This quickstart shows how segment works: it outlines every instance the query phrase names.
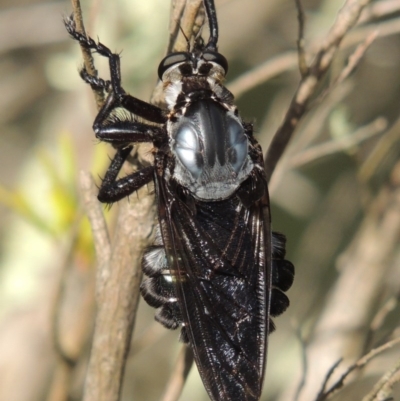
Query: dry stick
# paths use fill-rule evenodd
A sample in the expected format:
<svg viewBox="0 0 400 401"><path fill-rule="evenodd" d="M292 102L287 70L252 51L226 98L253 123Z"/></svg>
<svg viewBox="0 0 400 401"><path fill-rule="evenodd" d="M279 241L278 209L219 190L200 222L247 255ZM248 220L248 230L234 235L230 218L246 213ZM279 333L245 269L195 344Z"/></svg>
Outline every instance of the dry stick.
<svg viewBox="0 0 400 401"><path fill-rule="evenodd" d="M110 401L119 399L120 395L125 365L131 339L138 303L141 276L140 255L151 233L154 217L153 198L148 195L147 188L142 188L139 192L139 199L132 204L127 200L120 202L120 206L114 242L111 252L109 247L108 236L101 207L94 193L94 186L92 178L87 174L82 174L81 178L82 186L88 190L85 201L92 226L98 257L98 266L96 286L96 295L98 306L93 343L84 391L84 400Z"/></svg>
<svg viewBox="0 0 400 401"><path fill-rule="evenodd" d="M351 374L354 370L362 368L374 358L378 355L387 350L400 343L400 337L386 343L381 346L377 348L372 350L361 358L354 364L349 367L341 376L337 381L337 382L330 387L329 390L321 392L316 399L316 401L321 401L325 400L338 390L343 387L345 379ZM327 375L331 376L332 368ZM336 367L337 363L333 366Z"/></svg>
<svg viewBox="0 0 400 401"><path fill-rule="evenodd" d="M176 0L173 2L170 23L170 43L168 47L168 52L187 51L188 45L185 35L189 38L193 36L194 27L196 26L196 19L203 4L203 0ZM204 23L204 12L203 15L202 13Z"/></svg>
<svg viewBox="0 0 400 401"><path fill-rule="evenodd" d="M301 329L300 325L297 325L296 336L299 343L301 347L301 364L302 368L301 370L302 374L298 385L293 399L294 401L298 401L301 391L305 384L308 370L308 362L306 354L306 344L302 335Z"/></svg>
<svg viewBox="0 0 400 401"><path fill-rule="evenodd" d="M296 68L296 63L298 60L298 54L293 51L292 52L288 52L276 56L270 59L251 70L241 75L227 85L227 88L234 94L236 99L237 99L246 92L251 89L286 71Z"/></svg>
<svg viewBox="0 0 400 401"><path fill-rule="evenodd" d="M398 0L382 0L377 3L374 3L364 10L360 18L359 22L364 23L374 19L382 18L391 14L394 14L400 11L400 4Z"/></svg>
<svg viewBox="0 0 400 401"><path fill-rule="evenodd" d="M147 243L152 231L152 222L154 218L154 207L153 197L149 196L147 188L143 188L138 191L139 199L131 203L126 199L119 203L119 212L110 263L109 275L105 278L104 283L100 296L91 356L86 381L84 396L84 401L117 401L120 396L126 360L128 354L139 298L139 290L142 274L141 269L140 256Z"/></svg>
<svg viewBox="0 0 400 401"><path fill-rule="evenodd" d="M82 194L82 198L86 213L90 223L97 261L96 272L96 293L97 301L100 301L101 296L101 292L109 275L109 262L111 254L111 244L102 206L97 199L97 188L91 175L87 172L81 171L80 176L80 186Z"/></svg>
<svg viewBox="0 0 400 401"><path fill-rule="evenodd" d="M153 197L148 196L147 187L138 191L140 200L129 203L127 199L120 203L117 228L115 233L113 246L110 252L107 230L102 226L105 224L101 213L94 217L94 232L96 246L98 250L98 265L96 285L96 297L98 308L92 347L85 385L83 401L117 401L120 397L123 377L138 305L141 274L140 254L147 244L147 240L150 236L154 219ZM73 1L75 18L80 25L81 33L84 31L79 1ZM94 64L90 55L85 55L85 66L89 73L93 73L90 64ZM97 106L101 107L102 101L97 90L95 94Z"/></svg>
<svg viewBox="0 0 400 401"><path fill-rule="evenodd" d="M161 399L163 401L176 401L178 400L194 360L192 349L188 345L184 345L181 349L173 371L170 378L163 396Z"/></svg>
<svg viewBox="0 0 400 401"><path fill-rule="evenodd" d="M338 76L331 85L318 96L316 100L312 102L312 106L316 103L321 103L330 92L336 87L347 79L359 65L365 54L368 49L378 36L378 30L373 30L367 37L363 42L358 45L353 53L349 56L347 65L343 68Z"/></svg>
<svg viewBox="0 0 400 401"><path fill-rule="evenodd" d="M86 302L83 304L75 324L74 337L74 348L67 351L64 347L61 341L61 335L59 332L59 322L61 306L64 300L65 290L65 283L70 272L79 232L79 228L82 218L82 213L78 212L75 222L71 231L71 238L67 254L61 268L61 275L53 310L53 337L54 347L60 358L60 364L57 365L47 398L47 401L53 401L67 400L69 390L72 371L80 356L92 332L92 326L91 322L93 318L95 307L94 297L91 296L93 280L89 278L87 284L82 291L87 292ZM95 186L92 179L88 173L81 180L81 186L83 197L83 202L93 230L93 234L96 250L100 256L98 260L103 260L107 258L106 254L110 247L107 230L100 204L97 200Z"/></svg>
<svg viewBox="0 0 400 401"><path fill-rule="evenodd" d="M71 0L74 13L74 18L77 32L86 35L82 15L80 0ZM81 45L81 50L85 68L88 73L93 76L98 76L98 72L94 66L94 62L92 54L90 50L82 46ZM98 109L100 109L104 102L104 93L103 89L91 87L94 94L96 103Z"/></svg>
<svg viewBox="0 0 400 401"><path fill-rule="evenodd" d="M369 326L369 328L364 346L365 353L369 349L371 349L371 345L374 340L374 335L383 325L388 314L395 309L399 301L397 296L391 296L379 309L375 314ZM393 330L384 336L388 338L393 336Z"/></svg>
<svg viewBox="0 0 400 401"><path fill-rule="evenodd" d="M82 216L79 212L71 230L69 243L67 247L67 253L62 263L60 271L60 277L52 310L52 317L51 321L52 325L51 331L53 346L58 358L58 362L55 367L55 371L52 377L50 386L46 396L46 401L58 401L67 400L69 390L71 375L73 369L80 354L84 342L82 338L79 338L76 344L75 352L66 349L62 341L62 336L60 332L60 316L65 294L66 281L72 267L73 259L78 237L79 227Z"/></svg>
<svg viewBox="0 0 400 401"><path fill-rule="evenodd" d="M154 198L148 195L148 188L143 188L138 191L138 201L128 203L127 199L120 202L119 214L109 264L105 264L104 268L99 268L97 287L98 313L96 319L94 338L86 380L83 401L116 401L120 398L123 377L126 361L129 350L139 297L139 287L142 275L140 262L143 249L148 245L148 240L151 235L155 217ZM158 102L163 102L156 96L152 98Z"/></svg>
<svg viewBox="0 0 400 401"><path fill-rule="evenodd" d="M343 360L341 357L337 362L334 363L327 373L323 382L322 385L321 389L317 396L316 400L318 401L323 399L325 396L325 392L328 382L332 376L335 371Z"/></svg>
<svg viewBox="0 0 400 401"><path fill-rule="evenodd" d="M62 343L60 330L60 320L59 322L61 308L65 294L65 286L68 274L71 268L78 237L78 232L82 217L79 212L78 215L72 228L70 236L70 241L67 247L67 253L63 261L61 268L61 274L52 312L52 338L55 351L62 362L70 367L74 366L76 362L76 355L70 355L68 351L64 347Z"/></svg>
<svg viewBox="0 0 400 401"><path fill-rule="evenodd" d="M393 369L392 369L384 375L374 387L371 392L364 397L361 401L369 401L378 400L376 401L385 400L393 400L392 395L392 391L394 384L400 382L400 359L396 364Z"/></svg>
<svg viewBox="0 0 400 401"><path fill-rule="evenodd" d="M298 20L298 38L297 42L298 56L298 64L300 73L302 77L306 76L308 72L308 68L306 59L305 46L304 35L305 19L305 15L301 0L295 0L297 10Z"/></svg>
<svg viewBox="0 0 400 401"><path fill-rule="evenodd" d="M292 51L287 52L276 56L259 65L230 82L227 86L230 91L234 94L236 99L240 98L244 93L274 77L287 71L295 69L299 65L298 52ZM371 34L371 30L376 31L376 26L366 26L348 34L342 44L343 48L351 47L364 40L365 37ZM378 23L379 27L378 36L381 38L399 33L400 29L399 18ZM310 44L311 54L318 50L318 44Z"/></svg>
<svg viewBox="0 0 400 401"><path fill-rule="evenodd" d="M292 136L294 131L305 112L308 103L311 97L315 92L318 84L329 67L336 52L343 38L346 34L356 23L360 15L362 10L371 0L347 0L343 7L339 12L337 18L313 62L309 68L309 72L303 77L286 114L283 122L277 131L267 152L265 167L267 179L269 181L274 170L286 147Z"/></svg>
<svg viewBox="0 0 400 401"><path fill-rule="evenodd" d="M398 243L400 232L400 216L398 212L400 205L400 188L393 188L392 184L381 189L380 193L370 206L365 218L360 227L359 231L345 252L340 256L338 266L341 274L331 291L322 315L319 319L313 334L313 339L308 349L309 365L308 385L303 389L301 400L312 400L323 379L323 374L339 357L353 358L361 351L365 337L365 333L362 329L367 323L370 317L371 308L376 304L376 300L380 293L387 271L386 267L391 256ZM373 356L385 348L380 347L369 354L358 362L357 366L363 365ZM336 385L333 390L341 386ZM400 338L395 341L400 343Z"/></svg>
<svg viewBox="0 0 400 401"><path fill-rule="evenodd" d="M344 136L336 140L332 140L309 148L298 154L293 156L288 163L288 168L296 168L332 154L349 149L385 131L388 124L386 119L382 117L378 117L372 122L360 128L350 135Z"/></svg>

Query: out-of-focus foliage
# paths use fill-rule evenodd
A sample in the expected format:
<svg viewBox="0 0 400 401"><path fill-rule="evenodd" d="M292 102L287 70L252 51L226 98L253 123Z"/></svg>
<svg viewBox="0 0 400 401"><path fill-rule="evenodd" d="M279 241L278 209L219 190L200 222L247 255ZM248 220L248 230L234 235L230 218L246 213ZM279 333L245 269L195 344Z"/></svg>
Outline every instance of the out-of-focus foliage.
<svg viewBox="0 0 400 401"><path fill-rule="evenodd" d="M89 323L79 321L79 312L88 304L95 259L90 232L80 201L78 171L91 170L98 183L106 168L113 150L95 140L91 127L96 111L92 93L81 81L77 71L82 62L78 46L69 39L61 19L72 10L68 1L3 1L0 5L0 270L0 373L0 401L53 400L55 355L52 346L55 296L66 261L73 272L67 280L59 327L67 349L73 354L77 328ZM285 399L285 391L301 368L301 346L296 336L298 330L311 342L331 293L341 276L345 258L340 256L356 238L367 218L386 202L384 196L400 186L398 160L400 152L400 9L373 21L381 33L368 50L354 73L322 102L315 104L303 122L271 185L273 227L288 237L288 258L296 265L296 280L289 294L293 306L276 321L277 331L271 336L267 376L263 399ZM100 2L82 0L88 32L116 51L122 51L123 86L138 98L148 100L155 85L158 62L163 58L168 38L169 2L164 0L120 0ZM294 0L216 0L220 29L220 50L230 62L227 84L268 59L296 50L297 20ZM154 311L142 302L127 370L123 398L147 401L159 399L179 348L177 332L168 332L153 322ZM245 119L254 121L258 138L265 149L281 120L299 81L297 66L295 62L272 79L246 92L238 98L239 110ZM306 47L310 49L323 38L336 16L340 2L328 0L303 0L306 13ZM387 258L377 268L387 271L386 279L379 286L368 318L361 329L366 333L373 316L390 296L398 296L400 255L398 244L388 250ZM383 373L393 366L394 360L390 355L384 357L339 399L361 399ZM334 81L357 42L362 41L373 28L354 34L353 45L345 41L332 69L328 74L321 92ZM399 308L395 305L382 326L354 346L378 344L399 324ZM194 367L181 399L193 401L208 400ZM80 400L84 363L80 361L75 373L70 399ZM101 77L109 78L106 60L95 58ZM360 139L343 146L340 141L356 134ZM372 3L395 5L395 1L380 0ZM329 143L328 150L316 147ZM391 356L399 358L399 349Z"/></svg>

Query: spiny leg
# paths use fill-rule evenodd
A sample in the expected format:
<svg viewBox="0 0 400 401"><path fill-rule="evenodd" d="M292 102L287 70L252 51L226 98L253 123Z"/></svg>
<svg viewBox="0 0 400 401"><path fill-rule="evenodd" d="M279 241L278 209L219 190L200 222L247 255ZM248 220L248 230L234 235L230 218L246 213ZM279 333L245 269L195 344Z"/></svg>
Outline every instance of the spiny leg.
<svg viewBox="0 0 400 401"><path fill-rule="evenodd" d="M218 33L218 24L215 7L214 0L204 0L204 5L205 7L208 20L209 23L210 35L208 42L205 48L208 50L217 51Z"/></svg>
<svg viewBox="0 0 400 401"><path fill-rule="evenodd" d="M119 147L126 145L132 142L158 142L167 138L163 128L153 126L130 120L121 120L116 116L110 117L112 111L116 106L117 103L115 94L112 91L108 96L104 104L97 115L93 125L93 129L97 138L103 141Z"/></svg>
<svg viewBox="0 0 400 401"><path fill-rule="evenodd" d="M103 203L113 203L120 200L134 192L146 184L152 181L154 174L154 166L145 167L140 170L120 179L117 179L118 174L121 169L124 162L132 150L132 146L127 147L118 150L107 171L104 179L101 185L98 196L98 200Z"/></svg>
<svg viewBox="0 0 400 401"><path fill-rule="evenodd" d="M127 94L121 85L120 61L120 57L117 53L112 53L111 50L101 43L100 42L96 42L91 38L77 32L74 19L71 16L64 21L67 30L71 37L79 42L81 46L94 51L109 59L109 64L111 79L111 87L116 96L116 100L115 107L122 107L132 113L155 123L163 124L168 120L162 109ZM86 71L81 74L86 82L102 87L102 86L107 84L107 81L101 80L96 77L88 78L89 74Z"/></svg>
<svg viewBox="0 0 400 401"><path fill-rule="evenodd" d="M105 90L106 92L110 92L111 88L111 81L109 80L105 80L96 76L94 76L88 73L85 67L83 67L79 72L81 77L83 81L90 85L92 88Z"/></svg>

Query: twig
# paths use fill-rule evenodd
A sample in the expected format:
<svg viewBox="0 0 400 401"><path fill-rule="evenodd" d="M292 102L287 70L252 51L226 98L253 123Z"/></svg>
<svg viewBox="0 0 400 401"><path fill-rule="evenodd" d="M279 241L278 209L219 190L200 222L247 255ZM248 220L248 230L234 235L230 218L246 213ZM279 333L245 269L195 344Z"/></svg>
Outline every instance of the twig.
<svg viewBox="0 0 400 401"><path fill-rule="evenodd" d="M193 352L191 348L186 345L182 345L181 349L173 371L167 385L166 389L162 398L160 399L163 401L177 401L181 393L187 377L189 373L194 360Z"/></svg>
<svg viewBox="0 0 400 401"><path fill-rule="evenodd" d="M62 337L60 330L60 320L63 303L65 299L66 286L66 282L71 270L78 237L80 223L82 218L81 213L79 213L72 227L69 243L67 247L67 253L61 265L59 282L52 310L52 329L51 331L53 346L58 358L46 398L46 401L53 401L67 399L70 383L72 371L76 364L82 350L84 342L82 338L78 339L75 350L67 350L63 344Z"/></svg>
<svg viewBox="0 0 400 401"><path fill-rule="evenodd" d="M320 388L320 383L325 379L323 372L327 371L338 358L344 357L344 363L348 363L349 359L354 359L362 352L366 336L364 328L368 326L371 316L371 310L375 306L388 271L388 266L398 244L398 239L400 235L400 189L398 185L389 184L384 186L365 212L366 216L360 226L358 233L339 258L337 264L340 275L331 290L313 333L313 337L307 350L309 369L306 385L303 390L300 401L314 399ZM380 352L385 348L379 348L368 355L372 358L376 352ZM365 357L358 362L357 366L361 366L364 362ZM340 386L340 381L332 391ZM294 385L291 391L295 391ZM400 342L400 338L395 341ZM387 347L395 344L391 343Z"/></svg>
<svg viewBox="0 0 400 401"><path fill-rule="evenodd" d="M301 346L301 359L302 365L301 374L301 378L297 387L295 395L293 399L294 401L298 401L299 398L302 390L306 382L306 379L308 371L308 362L306 352L306 344L303 338L300 327L299 325L296 331L296 336Z"/></svg>
<svg viewBox="0 0 400 401"><path fill-rule="evenodd" d="M98 260L96 287L96 297L98 309L91 353L85 384L83 401L119 401L127 356L129 351L139 298L139 287L142 275L141 271L140 256L152 231L152 225L154 218L153 197L148 196L147 188L143 188L138 192L140 199L130 203L126 199L120 203L117 227L111 249L105 222L98 203L93 196L93 185L88 177L83 175L82 180L83 186L87 188L87 198L85 199L92 224L96 247ZM81 14L79 0L75 0L73 4L76 23L81 32L85 32ZM90 74L96 73L90 52L84 52L85 67ZM102 96L93 88L98 108L103 104Z"/></svg>
<svg viewBox="0 0 400 401"><path fill-rule="evenodd" d="M298 56L295 52L286 52L270 59L251 70L241 75L227 85L227 88L234 94L236 99L237 99L246 92L260 84L267 81L283 72L291 69L295 69Z"/></svg>
<svg viewBox="0 0 400 401"><path fill-rule="evenodd" d="M305 17L304 10L302 5L301 0L295 0L295 2L298 14L298 37L297 42L298 56L299 70L302 77L306 76L308 72L308 68L306 59L305 48L304 37Z"/></svg>
<svg viewBox="0 0 400 401"><path fill-rule="evenodd" d="M97 260L96 275L96 295L98 304L101 300L101 294L106 281L109 276L109 263L111 255L111 245L107 226L103 212L102 206L97 199L97 188L90 174L82 171L80 174L80 185L82 193L82 198L92 231L93 238Z"/></svg>
<svg viewBox="0 0 400 401"><path fill-rule="evenodd" d="M292 168L298 167L312 162L320 158L325 157L334 153L348 149L374 136L383 132L387 127L387 123L386 119L382 117L379 117L371 123L358 129L358 130L351 135L344 136L336 140L332 140L328 142L314 146L292 157L289 164Z"/></svg>
<svg viewBox="0 0 400 401"><path fill-rule="evenodd" d="M393 296L394 297L389 298L384 304L378 311L372 321L370 326L372 331L375 331L382 327L384 321L389 313L395 309L399 302L398 298Z"/></svg>
<svg viewBox="0 0 400 401"><path fill-rule="evenodd" d="M320 393L316 399L316 401L321 401L325 400L332 394L336 391L343 387L344 381L354 370L362 368L374 358L378 355L387 350L400 343L400 338L397 338L377 348L372 350L367 354L361 358L354 364L349 367L341 376L326 392Z"/></svg>
<svg viewBox="0 0 400 401"><path fill-rule="evenodd" d="M139 287L142 275L141 270L140 256L152 231L152 225L148 223L154 219L153 198L148 195L146 187L138 191L139 199L130 203L126 200L119 202L119 213L110 262L109 276L104 280L97 317L92 349L85 387L84 401L115 401L119 399L125 366L126 359L128 354L139 298Z"/></svg>
<svg viewBox="0 0 400 401"><path fill-rule="evenodd" d="M76 24L76 31L85 35L86 34L83 21L82 12L80 4L80 0L71 0L72 6L73 8L74 20ZM97 77L99 72L95 69L93 57L91 51L83 46L80 46L82 54L84 65L85 70L91 75ZM104 103L104 90L97 87L92 86L92 90L96 101L98 111Z"/></svg>
<svg viewBox="0 0 400 401"><path fill-rule="evenodd" d="M356 23L362 10L371 0L347 0L343 7L339 12L337 18L315 58L309 68L309 72L302 79L281 125L278 129L267 152L265 166L267 179L269 180L279 160L291 138L295 129L306 110L307 105L311 97L315 92L318 84L329 67L338 48L343 38L346 34Z"/></svg>
<svg viewBox="0 0 400 401"><path fill-rule="evenodd" d="M78 216L73 225L70 236L70 241L67 248L67 253L64 259L60 270L61 273L54 303L52 314L52 337L54 348L62 362L70 368L74 366L76 362L77 355L70 355L63 345L61 340L61 336L59 331L60 325L60 317L61 307L64 299L65 291L65 286L68 274L71 268L78 237L78 231L82 216Z"/></svg>
<svg viewBox="0 0 400 401"><path fill-rule="evenodd" d="M202 0L176 0L173 2L170 22L170 42L168 47L167 54L179 51L187 51L188 45L186 37L189 38L197 34L196 27L198 27L199 21L196 21L197 18L203 5ZM204 22L204 11L201 15L200 27Z"/></svg>
<svg viewBox="0 0 400 401"><path fill-rule="evenodd" d="M319 95L312 103L321 103L330 92L335 88L346 80L353 72L358 66L365 54L368 49L378 36L379 32L378 30L373 30L367 37L364 41L357 46L353 53L349 56L347 65L343 68L338 76L330 86Z"/></svg>
<svg viewBox="0 0 400 401"><path fill-rule="evenodd" d="M400 361L398 361L393 369L392 369L384 375L374 387L372 391L364 397L362 401L385 400L393 400L392 393L393 386L400 381Z"/></svg>
<svg viewBox="0 0 400 401"><path fill-rule="evenodd" d="M137 193L137 197L120 201L116 228L110 252L108 236L101 212L96 211L99 206L92 204L94 211L91 219L94 225L94 235L99 248L96 290L98 307L93 342L86 379L83 400L88 401L116 401L120 398L122 382L136 316L136 312L140 293L139 288L142 276L141 265L141 256L151 237L155 218L154 197L149 196L147 188L141 188ZM151 100L159 103L163 101L156 92ZM141 148L144 158L152 154L146 149ZM187 374L182 377L182 386ZM190 38L190 31L184 33ZM193 17L193 12L186 13ZM191 366L187 364L186 371ZM171 44L169 48L176 48ZM197 2L191 1L192 5Z"/></svg>
<svg viewBox="0 0 400 401"><path fill-rule="evenodd" d="M337 362L335 362L326 374L320 391L317 396L316 400L319 401L325 398L325 390L328 382L332 376L337 367L338 367L343 360L341 357Z"/></svg>

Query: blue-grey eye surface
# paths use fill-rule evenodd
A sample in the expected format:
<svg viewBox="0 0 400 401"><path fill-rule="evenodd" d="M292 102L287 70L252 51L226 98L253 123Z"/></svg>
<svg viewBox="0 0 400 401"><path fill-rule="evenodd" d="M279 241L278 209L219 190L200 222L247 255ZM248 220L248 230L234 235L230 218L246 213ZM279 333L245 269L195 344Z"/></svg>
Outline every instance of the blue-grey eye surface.
<svg viewBox="0 0 400 401"><path fill-rule="evenodd" d="M233 168L236 173L240 173L239 172L244 163L248 153L248 141L243 128L241 124L233 119L228 120L228 135L229 133L228 159Z"/></svg>
<svg viewBox="0 0 400 401"><path fill-rule="evenodd" d="M199 177L202 171L202 167L203 163L201 153L200 155L199 150L200 146L198 137L195 128L189 123L184 123L179 128L177 132L175 140L176 140L175 150L179 158L182 163L189 171L195 178Z"/></svg>

